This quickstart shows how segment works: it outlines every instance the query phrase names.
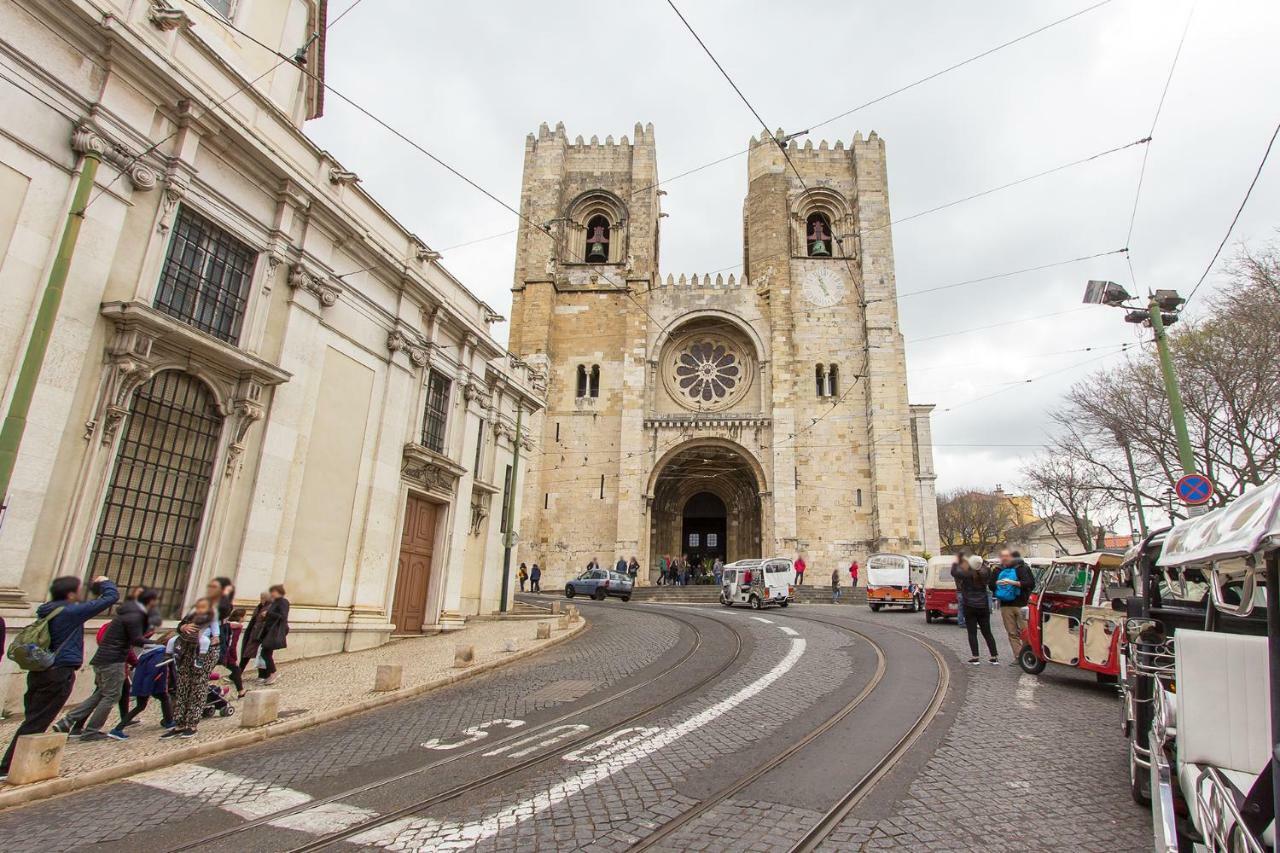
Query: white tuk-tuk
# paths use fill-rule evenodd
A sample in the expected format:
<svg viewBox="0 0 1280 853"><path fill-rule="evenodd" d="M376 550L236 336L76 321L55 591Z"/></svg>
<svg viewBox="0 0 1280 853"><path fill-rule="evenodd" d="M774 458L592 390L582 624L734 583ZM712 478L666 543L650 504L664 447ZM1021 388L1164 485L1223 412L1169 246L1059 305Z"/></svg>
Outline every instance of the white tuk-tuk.
<svg viewBox="0 0 1280 853"><path fill-rule="evenodd" d="M916 612L924 607L923 591L928 563L923 558L902 554L879 553L868 556L866 574L867 601L871 610L878 611L883 607L901 607Z"/></svg>
<svg viewBox="0 0 1280 853"><path fill-rule="evenodd" d="M1280 603L1276 596L1280 558L1280 479L1250 490L1229 505L1175 525L1165 537L1160 556L1154 562L1161 585L1167 581L1174 592L1184 586L1207 587L1207 608L1202 626L1171 628L1157 611L1127 620L1131 660L1142 648L1153 650L1131 662L1156 676L1150 734L1150 781L1155 849L1163 853L1189 849L1219 853L1264 853L1275 850L1275 817L1280 806L1280 768L1274 755L1280 740ZM1155 665L1170 658L1171 664Z"/></svg>
<svg viewBox="0 0 1280 853"><path fill-rule="evenodd" d="M723 569L720 602L728 608L736 604L746 604L757 610L773 605L786 608L794 596L792 560L785 558L769 558L762 560L757 559L741 560L725 565Z"/></svg>

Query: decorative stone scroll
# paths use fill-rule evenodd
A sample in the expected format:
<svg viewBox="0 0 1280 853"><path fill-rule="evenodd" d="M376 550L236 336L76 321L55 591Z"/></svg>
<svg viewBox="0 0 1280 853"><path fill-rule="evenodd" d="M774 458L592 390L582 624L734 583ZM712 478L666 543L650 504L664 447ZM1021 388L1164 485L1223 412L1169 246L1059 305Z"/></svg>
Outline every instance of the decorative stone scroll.
<svg viewBox="0 0 1280 853"><path fill-rule="evenodd" d="M443 456L415 443L405 444L402 466L402 477L423 489L449 495L454 494L457 482L466 469Z"/></svg>
<svg viewBox="0 0 1280 853"><path fill-rule="evenodd" d="M293 264L290 269L288 279L289 286L295 290L301 289L315 295L323 307L331 307L336 304L343 291L341 287L331 281L322 279L310 272L301 264Z"/></svg>
<svg viewBox="0 0 1280 853"><path fill-rule="evenodd" d="M394 329L388 333L387 346L390 352L394 354L403 350L415 368L420 368L428 366L431 360L429 347L416 339L410 336L400 329Z"/></svg>
<svg viewBox="0 0 1280 853"><path fill-rule="evenodd" d="M182 10L174 7L164 0L150 0L147 16L152 25L163 31L170 31L180 28L187 28L193 25L191 18Z"/></svg>
<svg viewBox="0 0 1280 853"><path fill-rule="evenodd" d="M95 156L117 168L128 177L135 190L142 191L149 191L157 186L159 175L154 169L140 162L142 154L136 154L126 147L109 139L91 121L85 120L76 125L71 137L71 148L78 154Z"/></svg>

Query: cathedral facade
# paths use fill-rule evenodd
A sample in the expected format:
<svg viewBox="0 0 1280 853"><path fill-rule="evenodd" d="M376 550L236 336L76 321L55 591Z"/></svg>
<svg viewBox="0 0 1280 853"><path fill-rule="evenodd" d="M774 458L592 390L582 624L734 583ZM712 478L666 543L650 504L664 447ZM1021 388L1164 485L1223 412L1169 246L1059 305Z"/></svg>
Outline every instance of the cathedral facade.
<svg viewBox="0 0 1280 853"><path fill-rule="evenodd" d="M929 406L908 403L904 342L899 330L884 141L875 134L843 142L780 146L767 136L750 144L743 222L743 267L740 275L659 275L661 200L653 126L636 124L632 138L582 141L545 125L526 139L510 340L511 350L547 377L547 407L535 423L538 445L522 488L521 559L544 567L543 588L553 589L595 557L604 565L636 555L650 580L660 556L696 555L705 560L803 554L817 579L875 552L938 553L938 537Z"/></svg>

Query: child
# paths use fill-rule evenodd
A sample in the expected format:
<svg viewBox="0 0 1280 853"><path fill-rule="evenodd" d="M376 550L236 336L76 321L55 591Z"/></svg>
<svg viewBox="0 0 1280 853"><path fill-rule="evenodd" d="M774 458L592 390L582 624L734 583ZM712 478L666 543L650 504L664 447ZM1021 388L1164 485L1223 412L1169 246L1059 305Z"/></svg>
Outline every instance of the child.
<svg viewBox="0 0 1280 853"><path fill-rule="evenodd" d="M192 612L179 627L178 633L169 643L174 655L174 671L176 686L174 709L174 727L160 736L164 739L194 737L203 714L204 701L207 691L209 674L218 659L220 628L216 613L207 597L196 601Z"/></svg>

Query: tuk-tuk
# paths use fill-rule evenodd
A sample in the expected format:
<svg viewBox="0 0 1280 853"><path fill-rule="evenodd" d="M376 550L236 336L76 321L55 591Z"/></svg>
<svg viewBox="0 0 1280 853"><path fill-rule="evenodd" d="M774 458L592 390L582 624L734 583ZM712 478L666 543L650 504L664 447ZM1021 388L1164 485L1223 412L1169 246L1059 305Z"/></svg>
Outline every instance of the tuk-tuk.
<svg viewBox="0 0 1280 853"><path fill-rule="evenodd" d="M1275 816L1280 809L1280 769L1275 758L1280 739L1280 602L1273 592L1280 583L1280 482L1279 478L1247 492L1231 504L1147 538L1134 556L1134 563L1148 569L1136 581L1129 608L1139 613L1125 621L1127 683L1125 720L1132 733L1146 727L1145 737L1131 738L1131 772L1148 769L1147 785L1134 784L1134 799L1151 799L1155 850L1165 853L1191 849L1219 853L1261 853L1275 849Z"/></svg>
<svg viewBox="0 0 1280 853"><path fill-rule="evenodd" d="M879 553L868 556L866 571L868 605L872 611L878 611L883 607L901 607L916 613L924 607L923 588L928 564L923 558L899 554Z"/></svg>
<svg viewBox="0 0 1280 853"><path fill-rule="evenodd" d="M763 560L753 559L737 561L723 566L720 603L729 608L736 604L746 604L757 610L767 606L787 607L795 594L793 583L794 573L792 561L786 558L772 558Z"/></svg>
<svg viewBox="0 0 1280 853"><path fill-rule="evenodd" d="M1127 611L1115 603L1110 593L1118 588L1127 591L1122 572L1123 556L1117 553L1094 552L1089 554L1061 557L1054 560L1027 604L1027 624L1018 661L1025 673L1040 674L1049 662L1094 672L1100 682L1117 681L1120 671L1119 643Z"/></svg>
<svg viewBox="0 0 1280 853"><path fill-rule="evenodd" d="M926 622L932 623L937 620L958 617L958 601L956 583L950 571L956 557L948 555L942 555L929 558L924 586L924 605Z"/></svg>

